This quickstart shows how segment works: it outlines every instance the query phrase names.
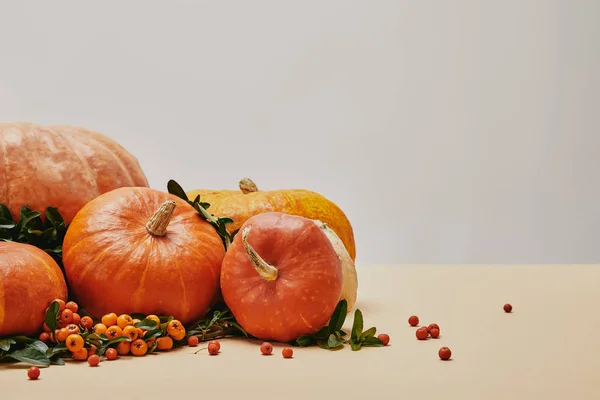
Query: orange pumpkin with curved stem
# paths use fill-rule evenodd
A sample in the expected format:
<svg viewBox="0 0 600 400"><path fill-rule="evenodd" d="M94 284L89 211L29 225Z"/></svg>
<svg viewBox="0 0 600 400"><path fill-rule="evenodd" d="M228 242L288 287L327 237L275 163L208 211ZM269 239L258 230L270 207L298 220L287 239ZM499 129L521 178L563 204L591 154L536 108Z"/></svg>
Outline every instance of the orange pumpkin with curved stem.
<svg viewBox="0 0 600 400"><path fill-rule="evenodd" d="M67 300L67 286L62 272L56 262L43 250L28 244L0 241L0 338L18 335L33 336L41 332L46 310L54 299Z"/></svg>
<svg viewBox="0 0 600 400"><path fill-rule="evenodd" d="M285 189L265 191L260 191L252 180L245 178L239 182L239 190L193 190L185 193L192 202L199 194L202 202L210 203L209 212L217 216L231 218L234 222L227 227L230 232L237 230L252 216L265 212L282 212L324 222L337 234L344 244L353 262L356 256L355 240L352 226L346 215L335 203L318 193L302 189Z"/></svg>
<svg viewBox="0 0 600 400"><path fill-rule="evenodd" d="M174 316L184 324L197 320L209 310L212 300L218 291L221 263L225 254L224 246L214 227L200 217L195 209L185 201L171 194L148 188L120 188L104 194L87 203L73 220L66 234L63 245L63 264L71 290L78 303L91 314L97 317L110 313L118 315L140 313L146 315L153 314Z"/></svg>
<svg viewBox="0 0 600 400"><path fill-rule="evenodd" d="M49 206L56 207L67 225L84 205L97 196L116 188L133 186L148 187L148 182L136 158L115 141L101 134L84 128L71 126L42 126L26 122L0 123L0 202L7 206L18 223L21 208L24 204L34 211L43 211Z"/></svg>
<svg viewBox="0 0 600 400"><path fill-rule="evenodd" d="M250 334L262 340L285 342L293 341L302 335L314 334L328 323L341 295L343 280L341 262L329 239L317 224L308 218L277 212L268 212L251 217L244 224L228 250L223 262L221 272L221 291L224 299L239 324Z"/></svg>

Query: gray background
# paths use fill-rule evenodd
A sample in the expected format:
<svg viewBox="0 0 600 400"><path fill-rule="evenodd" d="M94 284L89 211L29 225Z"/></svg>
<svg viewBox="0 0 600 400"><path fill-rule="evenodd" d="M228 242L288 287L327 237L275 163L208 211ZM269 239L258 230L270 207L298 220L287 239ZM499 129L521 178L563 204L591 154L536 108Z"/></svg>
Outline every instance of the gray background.
<svg viewBox="0 0 600 400"><path fill-rule="evenodd" d="M186 188L235 188L239 179L249 175L261 189L302 187L318 191L338 203L354 223L359 263L572 263L600 262L600 172L598 123L600 119L600 0L586 0L322 1L54 1L0 1L0 120L82 125L114 138L137 156L153 187L165 190L167 179L174 178Z"/></svg>

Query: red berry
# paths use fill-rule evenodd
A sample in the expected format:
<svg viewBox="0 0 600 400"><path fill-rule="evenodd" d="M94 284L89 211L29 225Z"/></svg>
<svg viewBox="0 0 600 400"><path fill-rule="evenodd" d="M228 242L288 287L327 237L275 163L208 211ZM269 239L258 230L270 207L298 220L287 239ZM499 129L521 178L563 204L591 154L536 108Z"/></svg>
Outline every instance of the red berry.
<svg viewBox="0 0 600 400"><path fill-rule="evenodd" d="M49 340L50 336L48 332L42 332L39 336L39 340L45 343L46 342Z"/></svg>
<svg viewBox="0 0 600 400"><path fill-rule="evenodd" d="M212 343L212 342L208 344L208 353L211 355L216 355L219 353L220 347L221 346L216 343Z"/></svg>
<svg viewBox="0 0 600 400"><path fill-rule="evenodd" d="M419 320L418 316L412 315L408 320L409 324L412 326L417 326L419 324Z"/></svg>
<svg viewBox="0 0 600 400"><path fill-rule="evenodd" d="M65 307L66 309L70 309L73 313L76 313L78 311L78 307L77 303L73 302L74 301L70 301L66 303Z"/></svg>
<svg viewBox="0 0 600 400"><path fill-rule="evenodd" d="M100 361L99 355L95 354L89 357L88 358L88 362L90 366L94 367L98 365Z"/></svg>
<svg viewBox="0 0 600 400"><path fill-rule="evenodd" d="M209 341L208 345L211 345L216 346L217 350L220 350L221 346L220 347L220 342L215 340L211 340L213 341Z"/></svg>
<svg viewBox="0 0 600 400"><path fill-rule="evenodd" d="M503 308L506 313L510 313L512 310L512 305L510 304L505 304Z"/></svg>
<svg viewBox="0 0 600 400"><path fill-rule="evenodd" d="M427 339L428 335L429 335L426 327L421 327L416 330L416 335L417 339L422 340L423 340Z"/></svg>
<svg viewBox="0 0 600 400"><path fill-rule="evenodd" d="M439 329L436 328L432 328L429 333L432 338L438 338L440 333Z"/></svg>
<svg viewBox="0 0 600 400"><path fill-rule="evenodd" d="M72 324L79 325L81 320L81 318L79 314L75 312L74 311L72 318Z"/></svg>
<svg viewBox="0 0 600 400"><path fill-rule="evenodd" d="M109 360L114 360L116 359L118 355L117 350L113 348L110 348L106 350L105 355L108 361Z"/></svg>
<svg viewBox="0 0 600 400"><path fill-rule="evenodd" d="M282 351L282 356L285 358L292 358L293 354L293 349L289 347L284 347Z"/></svg>
<svg viewBox="0 0 600 400"><path fill-rule="evenodd" d="M382 342L383 342L384 346L387 346L390 340L390 338L388 334L380 334L376 337Z"/></svg>
<svg viewBox="0 0 600 400"><path fill-rule="evenodd" d="M65 326L71 323L73 319L73 314L72 310L65 308L60 314L60 322L61 322L66 325Z"/></svg>
<svg viewBox="0 0 600 400"><path fill-rule="evenodd" d="M438 353L439 356L441 360L446 360L450 359L451 355L452 354L450 349L447 347L441 347Z"/></svg>
<svg viewBox="0 0 600 400"><path fill-rule="evenodd" d="M433 330L434 328L439 330L440 329L438 325L436 323L432 323L427 326L427 331L430 332L431 332L432 328Z"/></svg>
<svg viewBox="0 0 600 400"><path fill-rule="evenodd" d="M40 375L40 371L38 367L33 366L28 369L28 376L30 380L37 380Z"/></svg>
<svg viewBox="0 0 600 400"><path fill-rule="evenodd" d="M272 353L273 349L273 347L271 343L265 342L260 346L260 350L263 355L269 355Z"/></svg>
<svg viewBox="0 0 600 400"><path fill-rule="evenodd" d="M199 341L198 337L196 336L192 336L188 337L188 346L194 347L198 345Z"/></svg>

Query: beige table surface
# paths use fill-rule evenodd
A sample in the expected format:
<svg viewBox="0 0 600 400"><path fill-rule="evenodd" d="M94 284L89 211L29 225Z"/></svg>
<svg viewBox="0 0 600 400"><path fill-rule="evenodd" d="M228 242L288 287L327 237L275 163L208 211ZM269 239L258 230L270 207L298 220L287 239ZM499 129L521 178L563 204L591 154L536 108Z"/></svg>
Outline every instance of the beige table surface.
<svg viewBox="0 0 600 400"><path fill-rule="evenodd" d="M66 398L114 400L119 399L368 399L494 399L600 399L600 266L563 265L557 266L393 266L359 265L359 299L356 306L364 313L365 327L374 326L391 336L390 346L383 348L367 348L354 352L348 347L339 351L328 351L317 348L296 348L293 359L282 359L279 345L270 357L260 356L258 344L247 340L223 339L220 356L208 356L205 351L195 355L192 348L138 358L122 358L93 368L84 363L72 363L43 369L39 381L28 381L24 365L0 366L0 400ZM412 313L418 315L423 323L437 322L440 326L441 338L418 341L407 320ZM446 362L439 360L437 352L441 346L450 346L454 359ZM513 314L505 314L501 306L508 301L514 306ZM349 328L352 321L351 313L344 327Z"/></svg>

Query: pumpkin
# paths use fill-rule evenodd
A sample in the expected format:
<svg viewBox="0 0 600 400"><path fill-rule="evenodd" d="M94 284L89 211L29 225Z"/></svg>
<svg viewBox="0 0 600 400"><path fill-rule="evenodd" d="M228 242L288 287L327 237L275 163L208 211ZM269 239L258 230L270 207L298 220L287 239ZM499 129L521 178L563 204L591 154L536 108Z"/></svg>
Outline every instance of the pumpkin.
<svg viewBox="0 0 600 400"><path fill-rule="evenodd" d="M238 229L252 216L265 212L282 212L324 222L340 237L353 261L355 260L356 254L353 228L344 212L333 202L318 193L303 189L284 189L265 191L260 191L252 180L245 178L239 182L239 191L233 190L194 190L186 193L192 202L199 194L202 202L210 203L209 212L217 216L232 218L233 223L227 227L233 232Z"/></svg>
<svg viewBox="0 0 600 400"><path fill-rule="evenodd" d="M45 127L25 122L17 123L0 123L0 160L3 167L0 171L0 202L6 205L13 215L18 216L23 205L27 205L30 209L41 211L50 206L58 209L67 225L81 207L98 195L120 187L135 186L148 187L148 182L136 158L113 140L103 135L84 128L69 126L57 126Z"/></svg>
<svg viewBox="0 0 600 400"><path fill-rule="evenodd" d="M342 269L343 279L342 291L339 300L346 300L347 304L347 313L350 313L356 302L358 289L358 278L355 265L344 244L336 233L324 222L316 220L314 222L327 236L334 248L340 260Z"/></svg>
<svg viewBox="0 0 600 400"><path fill-rule="evenodd" d="M66 233L63 245L63 264L71 292L81 306L97 318L109 313L124 314L141 313L145 315L169 315L186 324L199 319L208 311L219 289L220 270L225 251L222 241L213 226L201 218L193 207L183 200L171 194L149 188L119 188L101 195L89 202L77 213Z"/></svg>
<svg viewBox="0 0 600 400"><path fill-rule="evenodd" d="M303 335L314 334L328 323L339 300L342 291L343 277L340 259L326 234L311 219L279 212L265 212L249 218L243 225L231 244L223 261L221 272L221 290L223 299L242 328L257 339L284 342L290 342Z"/></svg>
<svg viewBox="0 0 600 400"><path fill-rule="evenodd" d="M56 299L67 300L67 286L62 271L55 261L44 251L32 245L16 242L10 242L0 241L0 338L19 335L34 336L41 331L45 316L45 312L52 301Z"/></svg>

